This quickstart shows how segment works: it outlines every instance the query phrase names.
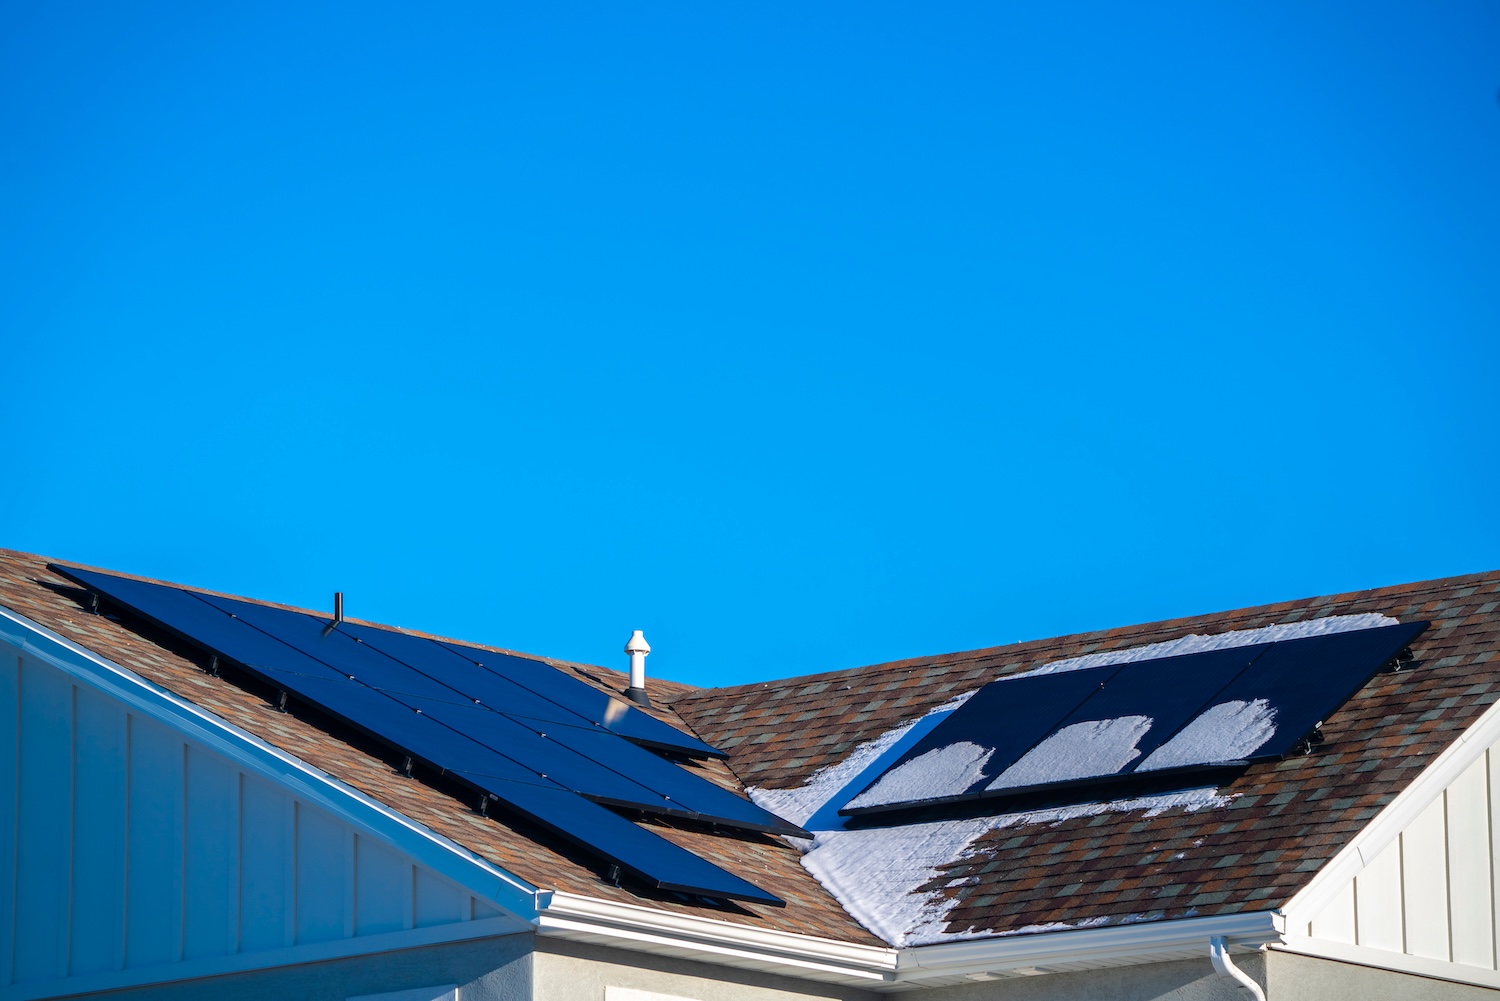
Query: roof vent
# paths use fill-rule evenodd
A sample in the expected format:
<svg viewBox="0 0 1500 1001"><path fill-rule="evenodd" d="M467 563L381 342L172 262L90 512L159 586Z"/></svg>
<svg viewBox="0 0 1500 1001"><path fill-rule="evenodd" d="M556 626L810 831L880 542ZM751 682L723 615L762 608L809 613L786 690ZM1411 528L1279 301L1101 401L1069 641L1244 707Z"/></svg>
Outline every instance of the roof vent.
<svg viewBox="0 0 1500 1001"><path fill-rule="evenodd" d="M644 706L650 706L650 701L645 689L645 659L651 648L644 638L643 630L634 630L624 649L630 656L629 685L625 693L632 701Z"/></svg>

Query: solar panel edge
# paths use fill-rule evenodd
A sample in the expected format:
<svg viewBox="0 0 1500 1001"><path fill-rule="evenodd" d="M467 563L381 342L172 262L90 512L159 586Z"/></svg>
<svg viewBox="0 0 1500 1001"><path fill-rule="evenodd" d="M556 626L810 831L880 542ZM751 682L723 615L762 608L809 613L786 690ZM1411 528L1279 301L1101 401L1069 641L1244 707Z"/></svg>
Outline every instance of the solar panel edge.
<svg viewBox="0 0 1500 1001"><path fill-rule="evenodd" d="M661 849L700 870L718 874L721 879L684 882L654 873L651 866L631 860L629 853L611 852L578 833L537 816L500 796L510 807L587 852L614 862L655 888L714 898L747 900L782 907L786 902L736 875L636 825L605 807L563 786L508 777L488 776L493 782L475 783L482 773L447 767L303 693L293 695L314 709L443 776L452 776L478 792L495 795L487 786L498 784L520 787L542 797L568 796L594 811L596 823L607 816L665 847ZM193 635L110 591L97 578L113 580L202 601L203 606L288 647L290 654L307 658L325 667L334 676L298 675L312 681L332 683L345 676L336 668L248 622L190 590L169 585L49 564L49 568L76 584L197 649L203 649L243 667L264 683L279 688L277 674L297 674L263 665L248 664L216 650L201 637ZM388 698L385 694L362 683L355 683L372 694ZM637 804L622 802L624 808L638 808ZM697 817L689 812L680 815L686 820ZM499 752L489 749L496 757L505 758ZM470 739L457 730L455 736Z"/></svg>
<svg viewBox="0 0 1500 1001"><path fill-rule="evenodd" d="M744 900L785 907L784 900L729 871L583 797L563 790L560 795L575 798L579 803L561 800L562 805L582 811L590 824L603 828L606 835L638 844L644 842L651 848L692 867L721 876L718 885L704 885L711 881L685 882L665 876L630 853L613 851L595 842L584 840L556 817L555 811L537 809L537 798L559 802L559 792L528 787L533 797L509 796L496 784L478 789L493 796L508 808L597 856L618 865L652 888L729 899Z"/></svg>
<svg viewBox="0 0 1500 1001"><path fill-rule="evenodd" d="M483 657L512 659L555 671L565 683L610 700L621 714L622 720L629 720L646 733L628 733L614 731L631 742L661 750L684 754L690 757L712 757L727 759L727 753L654 717L635 706L577 678L543 660L490 650L446 640L433 640L439 645L486 670L507 678L517 684L528 688L541 698L556 702L548 696L529 687L524 681L512 678L486 663ZM676 735L672 740L662 736L652 738L650 732Z"/></svg>
<svg viewBox="0 0 1500 1001"><path fill-rule="evenodd" d="M1238 768L1253 762L1283 759L1309 735L1299 732L1288 741L1274 745L1282 750L1227 759L1144 770L1139 767L1150 759L1149 747L1115 772L991 790L980 785L993 777L988 774L959 794L840 808L838 814L848 817L900 812L981 800L1033 794L1046 790L1068 790L1090 785L1128 784L1132 779L1153 783L1199 771ZM1247 664L1234 673L1181 722L1153 740L1152 747L1163 747L1201 716L1277 646L1317 642L1351 636L1384 633L1397 637L1386 645L1387 654L1324 711L1329 718L1430 626L1428 620L1265 642L1238 647L1226 647L1148 660L1101 665L1066 674L1114 668L1114 672L1099 685L1100 691L1123 670L1138 665L1206 657L1241 651L1256 651ZM892 771L927 752L948 746L961 737L950 736L945 744L940 737L942 723L848 799L851 804L872 790ZM1027 678L1025 674L992 680L974 693ZM1074 717L1097 693L1096 689L1060 718L1060 723ZM1038 678L1055 677L1060 675L1034 675Z"/></svg>

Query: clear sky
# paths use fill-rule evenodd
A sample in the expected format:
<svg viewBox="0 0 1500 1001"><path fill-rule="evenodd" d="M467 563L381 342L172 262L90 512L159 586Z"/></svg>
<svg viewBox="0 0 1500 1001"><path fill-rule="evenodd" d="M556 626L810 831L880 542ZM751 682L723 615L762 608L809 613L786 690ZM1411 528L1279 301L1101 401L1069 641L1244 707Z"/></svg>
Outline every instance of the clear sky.
<svg viewBox="0 0 1500 1001"><path fill-rule="evenodd" d="M733 683L1500 567L1500 7L1493 3L970 4L169 4L0 1L0 546L321 609L342 589L351 615L620 668L630 629L646 630L653 674L704 684Z"/></svg>

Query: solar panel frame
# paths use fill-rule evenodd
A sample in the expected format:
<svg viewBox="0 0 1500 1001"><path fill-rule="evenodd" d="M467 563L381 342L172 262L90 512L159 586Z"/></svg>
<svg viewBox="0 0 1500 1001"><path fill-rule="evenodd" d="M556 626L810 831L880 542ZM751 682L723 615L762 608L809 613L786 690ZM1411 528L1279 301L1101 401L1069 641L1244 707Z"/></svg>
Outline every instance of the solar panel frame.
<svg viewBox="0 0 1500 1001"><path fill-rule="evenodd" d="M1209 778L1257 761L1283 758L1302 743L1317 724L1340 708L1429 625L1425 621L1342 631L1050 674L1022 675L993 680L838 810L848 817L910 810L937 805L1132 782L1160 783L1182 778ZM1146 707L1172 675L1182 676L1199 669L1205 671L1165 714L1156 709L1149 727L1133 746L1136 753L1119 768L1095 774L989 788L1001 775L1047 739L1078 723L1118 720L1134 706ZM1036 716L986 761L984 775L959 791L937 792L930 796L873 802L866 796L896 769L923 754L974 737L976 726L959 714L981 715L1007 694L1026 695L1025 701L1009 708L1007 719L1024 719L1032 707ZM1272 739L1251 754L1142 770L1151 757L1214 707L1274 694L1279 690L1291 693L1276 703L1274 717L1285 719ZM1097 687L1017 754L1023 733L1029 740L1069 694L1097 678ZM1071 687L1050 679L1083 675ZM1135 688L1150 688L1136 700Z"/></svg>
<svg viewBox="0 0 1500 1001"><path fill-rule="evenodd" d="M1007 688L1021 679L999 679L979 689L967 701L853 797L838 813L849 816L980 798L984 787L998 770L992 771L961 789L952 789L917 800L904 800L898 803L871 803L862 807L852 805L875 789L887 775L918 757L964 741L993 749L992 757L1015 760L1056 729L1057 725L1111 678L1120 665L1110 665L1073 671L1033 675L1023 687ZM1032 698L1018 702L1013 696L1029 692Z"/></svg>
<svg viewBox="0 0 1500 1001"><path fill-rule="evenodd" d="M661 721L637 707L614 697L541 661L442 640L434 642L463 658L570 710L586 719L589 723L599 725L641 745L694 757L728 758L726 753Z"/></svg>
<svg viewBox="0 0 1500 1001"><path fill-rule="evenodd" d="M1430 626L1427 620L1281 640L1216 694L1211 704L1267 698L1277 713L1275 736L1245 760L1253 761L1277 760L1288 756L1321 723L1348 702L1368 681ZM1272 697L1279 691L1296 686L1296 701L1282 701Z"/></svg>
<svg viewBox="0 0 1500 1001"><path fill-rule="evenodd" d="M386 694L402 704L438 720L572 790L600 802L750 830L807 837L806 831L629 741L617 733L589 725L585 718L563 709L552 714L566 721L533 719L507 711L476 696L480 692L491 697L539 697L487 669L472 664L432 642L413 637L447 662L448 678L425 672L363 638L373 629L355 633L343 623L329 624L301 612L219 596L193 595L337 671ZM567 742L548 738L547 731L569 735ZM458 678L451 672L466 668Z"/></svg>
<svg viewBox="0 0 1500 1001"><path fill-rule="evenodd" d="M541 825L595 855L606 858L651 887L703 896L784 905L780 898L609 811L516 760L469 737L388 693L360 682L293 645L277 639L223 606L229 599L209 602L207 594L54 564L51 569L187 642L237 663L267 683L306 702L316 710L500 802L502 806ZM397 743L388 734L398 728L405 738ZM467 767L449 768L460 759Z"/></svg>

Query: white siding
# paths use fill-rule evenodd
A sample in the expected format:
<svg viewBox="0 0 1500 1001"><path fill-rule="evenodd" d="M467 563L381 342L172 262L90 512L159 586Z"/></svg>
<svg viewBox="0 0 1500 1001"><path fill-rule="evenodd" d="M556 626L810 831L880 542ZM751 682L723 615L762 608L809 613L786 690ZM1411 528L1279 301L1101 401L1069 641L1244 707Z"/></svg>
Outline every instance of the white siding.
<svg viewBox="0 0 1500 1001"><path fill-rule="evenodd" d="M299 800L292 792L68 674L0 642L0 986L153 968L342 940L358 935L457 923L498 913L490 904L319 806Z"/></svg>
<svg viewBox="0 0 1500 1001"><path fill-rule="evenodd" d="M1487 749L1334 897L1306 928L1315 939L1378 949L1489 970L1497 969L1496 929L1500 916L1500 895L1497 891L1498 850L1492 820L1500 801L1500 745Z"/></svg>

